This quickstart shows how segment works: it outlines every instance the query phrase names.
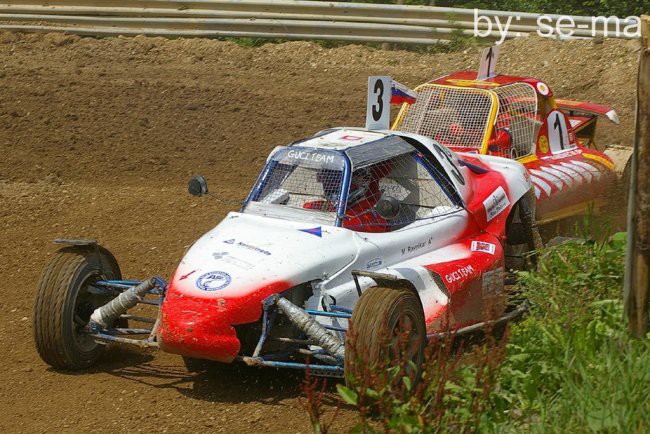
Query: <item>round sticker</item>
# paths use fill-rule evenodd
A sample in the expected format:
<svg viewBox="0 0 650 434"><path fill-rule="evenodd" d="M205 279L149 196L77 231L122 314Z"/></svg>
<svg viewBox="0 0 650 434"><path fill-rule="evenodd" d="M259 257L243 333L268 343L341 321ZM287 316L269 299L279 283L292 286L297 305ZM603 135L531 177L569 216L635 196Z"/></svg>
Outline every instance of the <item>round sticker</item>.
<svg viewBox="0 0 650 434"><path fill-rule="evenodd" d="M220 290L226 287L230 284L232 280L230 275L224 272L218 271L214 271L203 274L196 281L196 286L200 289L204 291L215 291Z"/></svg>
<svg viewBox="0 0 650 434"><path fill-rule="evenodd" d="M542 82L538 82L536 85L536 87L538 91L541 95L546 96L549 94L549 88L546 84Z"/></svg>
<svg viewBox="0 0 650 434"><path fill-rule="evenodd" d="M541 153L548 153L549 149L548 144L548 140L546 136L540 136L538 143L539 149Z"/></svg>

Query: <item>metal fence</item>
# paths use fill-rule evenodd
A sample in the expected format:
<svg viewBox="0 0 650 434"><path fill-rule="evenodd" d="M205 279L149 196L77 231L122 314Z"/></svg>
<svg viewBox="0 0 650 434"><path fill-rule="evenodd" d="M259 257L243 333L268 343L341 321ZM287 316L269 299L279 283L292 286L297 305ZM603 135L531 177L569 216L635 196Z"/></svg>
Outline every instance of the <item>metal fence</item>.
<svg viewBox="0 0 650 434"><path fill-rule="evenodd" d="M477 29L486 40L508 39L538 33L541 14L480 10L478 14L486 18L475 20L476 10L440 7L316 1L264 0L80 0L41 1L21 0L15 3L0 3L0 29L35 32L61 31L88 36L135 35L178 37L239 37L297 39L313 39L368 42L388 42L408 44L430 44L449 39L454 35L474 36ZM600 19L595 22L592 17L570 17L575 26L570 38L602 36L619 37L636 37L622 34L622 30L635 24L634 19ZM560 36L555 25L561 16L547 15L544 22L548 25L543 30L556 38ZM502 25L511 19L507 33L498 31L495 20L498 16ZM564 27L568 20L564 17Z"/></svg>

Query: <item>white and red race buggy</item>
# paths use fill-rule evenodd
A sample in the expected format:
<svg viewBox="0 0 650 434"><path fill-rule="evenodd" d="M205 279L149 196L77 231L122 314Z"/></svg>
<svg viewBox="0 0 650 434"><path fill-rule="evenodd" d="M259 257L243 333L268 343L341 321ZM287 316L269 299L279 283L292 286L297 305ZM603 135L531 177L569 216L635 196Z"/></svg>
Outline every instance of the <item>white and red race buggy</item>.
<svg viewBox="0 0 650 434"><path fill-rule="evenodd" d="M527 171L520 163L506 158L452 152L428 137L396 131L344 128L327 130L273 151L239 212L232 212L191 246L168 283L156 277L142 282L123 280L115 257L93 241L59 240L67 245L55 256L41 278L35 306L34 333L37 350L45 362L59 369L84 369L97 361L107 341L157 348L184 356L188 363L201 358L226 363L241 361L250 365L306 369L322 375L342 376L348 368L347 361L362 355L377 359L388 355L377 337L401 336L408 329L408 358L420 366L427 337L450 329L462 332L484 322L503 290L508 251L532 250L537 246L534 222L535 192ZM157 318L146 318L128 311L141 302L160 306ZM194 177L189 190L197 196L208 192L204 177ZM503 314L501 321L509 320L517 311ZM144 328L129 327L129 323L150 324ZM353 327L355 340L347 339ZM380 97L374 108L381 109Z"/></svg>

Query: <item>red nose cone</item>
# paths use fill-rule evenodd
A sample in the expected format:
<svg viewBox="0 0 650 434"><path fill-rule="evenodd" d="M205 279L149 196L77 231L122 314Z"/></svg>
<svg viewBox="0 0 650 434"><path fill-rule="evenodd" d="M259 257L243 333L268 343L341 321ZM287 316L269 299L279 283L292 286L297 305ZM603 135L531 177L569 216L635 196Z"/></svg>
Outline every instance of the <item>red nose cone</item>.
<svg viewBox="0 0 650 434"><path fill-rule="evenodd" d="M161 312L161 321L158 331L158 341L161 349L168 352L196 358L216 360L222 362L231 362L239 352L240 343L230 322L224 305L219 306L219 301L202 298L197 298L169 291Z"/></svg>
<svg viewBox="0 0 650 434"><path fill-rule="evenodd" d="M168 288L166 298L161 309L161 321L157 335L160 348L165 351L186 356L223 362L231 362L238 355L241 345L233 326L258 321L262 314L262 301L271 294L279 293L291 287L291 283L283 281L272 282L257 288L229 292L224 291L209 297L193 295L187 291L183 291L179 282L173 278Z"/></svg>

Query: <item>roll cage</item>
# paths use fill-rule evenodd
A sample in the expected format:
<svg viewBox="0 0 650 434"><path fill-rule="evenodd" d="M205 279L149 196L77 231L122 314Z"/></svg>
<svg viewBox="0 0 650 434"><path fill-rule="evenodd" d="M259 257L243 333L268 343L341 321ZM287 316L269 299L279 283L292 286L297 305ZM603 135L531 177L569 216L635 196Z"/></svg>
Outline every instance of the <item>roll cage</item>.
<svg viewBox="0 0 650 434"><path fill-rule="evenodd" d="M446 212L457 211L463 207L461 196L451 181L450 176L429 149L413 138L394 135L386 135L382 138L368 143L346 147L322 145L318 147L309 144L309 139L298 141L291 145L277 149L269 158L242 207L242 212L260 213L277 217L315 219L315 223L332 224L338 227L342 226L349 207L348 201L353 175L357 170L375 167L389 161L412 158L414 163L423 169L416 175L412 175L411 183L421 196L428 195L429 201L444 203ZM300 170L305 169L336 172L332 177L331 183L337 186L335 208L328 213L321 210L302 209L295 206L290 215L280 211L280 207L287 205L289 200L276 191L273 195L267 192L275 187L281 187ZM331 199L323 197L324 193L312 194L302 192L298 194L309 197L313 196L317 199ZM426 184L422 182L422 175L430 177L433 183ZM432 217L442 214L430 213ZM311 138L323 136L319 133ZM415 216L413 220L425 218ZM433 189L438 189L434 192L428 191ZM425 200L418 195L420 201Z"/></svg>

